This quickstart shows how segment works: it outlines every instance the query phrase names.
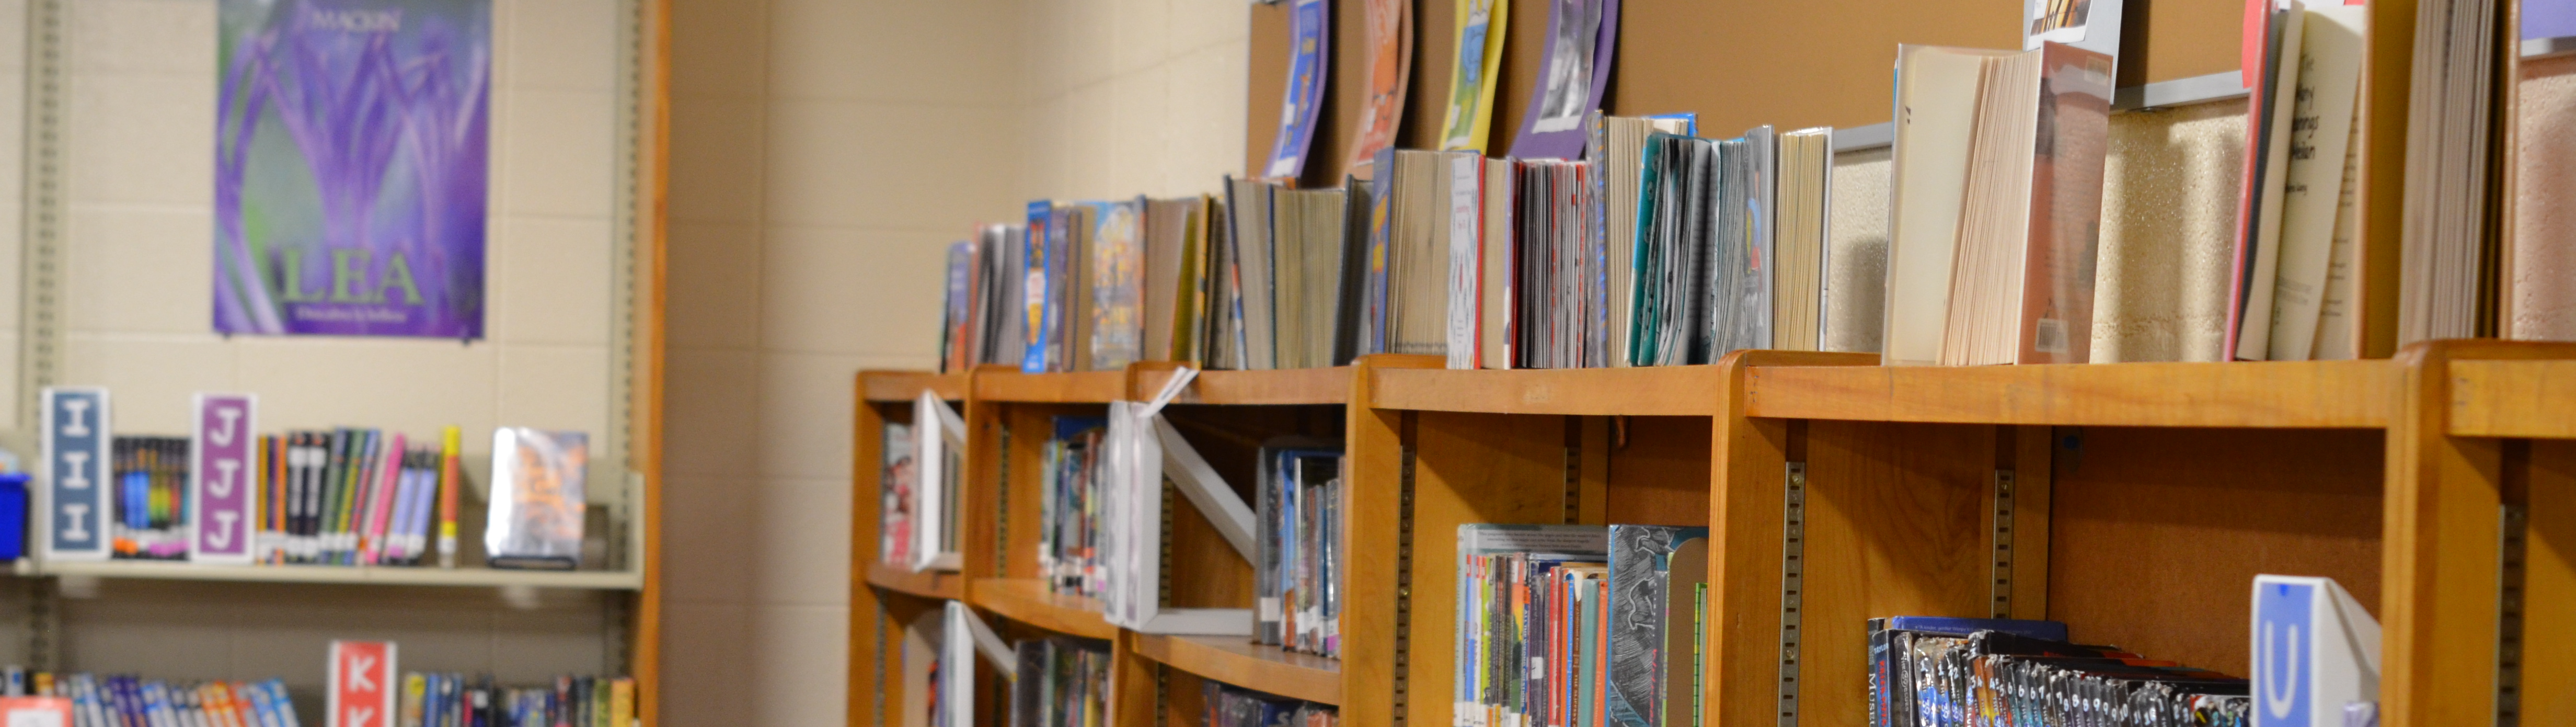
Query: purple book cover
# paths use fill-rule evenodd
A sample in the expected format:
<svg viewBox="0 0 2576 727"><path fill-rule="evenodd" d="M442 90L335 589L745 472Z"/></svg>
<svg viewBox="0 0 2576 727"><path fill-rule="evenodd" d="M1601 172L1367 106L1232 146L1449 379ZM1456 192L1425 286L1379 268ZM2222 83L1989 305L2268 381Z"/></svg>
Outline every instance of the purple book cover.
<svg viewBox="0 0 2576 727"><path fill-rule="evenodd" d="M1615 52L1618 21L1618 0L1550 0L1549 41L1540 64L1542 88L1537 102L1531 105L1511 150L1511 156L1524 159L1578 159L1587 140L1586 116L1599 107Z"/></svg>
<svg viewBox="0 0 2576 727"><path fill-rule="evenodd" d="M1271 155L1261 176L1273 179L1293 179L1301 174L1317 121L1329 71L1331 22L1330 3L1326 0L1296 0L1290 10L1292 33L1291 57L1279 128Z"/></svg>
<svg viewBox="0 0 2576 727"><path fill-rule="evenodd" d="M219 0L219 94L215 138L213 326L224 334L402 336L477 339L484 334L491 0Z"/></svg>
<svg viewBox="0 0 2576 727"><path fill-rule="evenodd" d="M258 512L257 483L255 396L247 394L199 394L194 399L189 496L196 527L189 540L190 561L218 563L250 563L253 559L252 534Z"/></svg>
<svg viewBox="0 0 2576 727"><path fill-rule="evenodd" d="M2520 5L2521 30L2520 37L2525 40L2576 36L2576 0L2524 0Z"/></svg>

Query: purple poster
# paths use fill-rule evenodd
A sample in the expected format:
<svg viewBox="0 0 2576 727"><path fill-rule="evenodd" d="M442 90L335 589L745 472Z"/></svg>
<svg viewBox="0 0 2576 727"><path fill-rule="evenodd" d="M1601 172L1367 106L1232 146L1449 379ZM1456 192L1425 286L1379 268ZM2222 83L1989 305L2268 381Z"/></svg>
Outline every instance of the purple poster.
<svg viewBox="0 0 2576 727"><path fill-rule="evenodd" d="M1619 0L1550 0L1549 39L1543 52L1539 94L1531 103L1510 155L1523 159L1546 158L1573 160L1582 155L1587 138L1585 119L1598 108L1608 82L1616 44Z"/></svg>
<svg viewBox="0 0 2576 727"><path fill-rule="evenodd" d="M2523 0L2520 6L2521 39L2527 40L2576 36L2576 0Z"/></svg>
<svg viewBox="0 0 2576 727"><path fill-rule="evenodd" d="M225 334L410 336L474 339L483 336L491 0L219 0L219 93L216 138L214 328Z"/></svg>
<svg viewBox="0 0 2576 727"><path fill-rule="evenodd" d="M258 512L256 461L253 444L256 440L255 397L248 394L199 394L194 397L188 512L193 515L195 529L189 540L190 561L198 562L247 564L253 561L252 538Z"/></svg>

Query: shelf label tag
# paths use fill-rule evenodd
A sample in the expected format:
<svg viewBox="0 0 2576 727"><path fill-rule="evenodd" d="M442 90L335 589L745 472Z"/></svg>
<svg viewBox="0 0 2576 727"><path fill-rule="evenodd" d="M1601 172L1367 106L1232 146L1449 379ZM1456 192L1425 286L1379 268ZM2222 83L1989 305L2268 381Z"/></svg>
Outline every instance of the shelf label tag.
<svg viewBox="0 0 2576 727"><path fill-rule="evenodd" d="M256 398L251 394L198 393L194 398L188 511L193 514L193 531L188 540L192 562L246 564L253 561L253 532L258 522L258 464L254 456Z"/></svg>

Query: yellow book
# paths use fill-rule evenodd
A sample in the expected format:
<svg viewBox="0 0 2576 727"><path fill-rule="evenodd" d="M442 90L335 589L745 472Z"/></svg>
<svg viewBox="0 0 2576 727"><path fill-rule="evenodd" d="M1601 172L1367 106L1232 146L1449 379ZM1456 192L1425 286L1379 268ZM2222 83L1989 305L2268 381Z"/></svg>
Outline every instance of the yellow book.
<svg viewBox="0 0 2576 727"><path fill-rule="evenodd" d="M611 682L610 723L612 727L631 727L636 724L636 702L637 698L634 680L630 677L618 677Z"/></svg>

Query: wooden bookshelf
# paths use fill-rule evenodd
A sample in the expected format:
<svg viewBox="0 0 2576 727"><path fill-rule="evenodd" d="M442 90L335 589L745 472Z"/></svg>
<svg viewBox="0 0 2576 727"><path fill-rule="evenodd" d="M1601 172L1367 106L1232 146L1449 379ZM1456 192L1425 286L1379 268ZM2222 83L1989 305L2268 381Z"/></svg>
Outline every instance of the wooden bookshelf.
<svg viewBox="0 0 2576 727"><path fill-rule="evenodd" d="M2068 622L2078 637L2224 671L2245 672L2246 583L2259 571L2332 576L2371 607L2386 627L2388 724L2447 725L2495 690L2497 597L2471 586L2497 572L2500 504L2528 507L2527 609L2576 607L2576 490L2576 431L2556 414L2576 410L2576 346L2441 341L2388 361L1955 367L1879 367L1870 355L1743 351L1714 366L1552 371L1449 371L1434 357L1374 355L1343 369L1204 373L1172 410L1177 428L1206 432L1210 460L1229 470L1259 432L1315 427L1311 409L1333 409L1349 452L1348 552L1373 554L1346 563L1343 659L1289 653L1234 637L1174 637L1123 632L1100 621L1094 604L1044 593L1024 552L1033 547L1037 437L1013 433L1008 452L972 449L969 467L1006 512L970 542L1008 551L969 556L971 603L1028 628L1113 641L1124 680L1112 722L1128 727L1195 713L1199 679L1336 704L1353 723L1448 720L1450 672L1456 525L1475 522L1708 524L1712 534L1710 630L1706 716L1724 726L1778 719L1790 463L1800 476L1799 715L1832 724L1861 720L1862 673L1862 620L1894 614L2051 618ZM969 425L995 428L978 446L999 447L1001 429L1034 432L1056 414L1099 410L1066 394L1123 379L1126 398L1148 397L1173 367L1149 362L1122 372L1018 375L998 390L976 375L970 392L1006 391L1030 401L972 400ZM1188 511L1178 532L1199 556L1172 580L1176 600L1238 608L1249 599L1246 567ZM2576 714L2549 686L2576 683L2576 655L2524 648L2525 717ZM2576 639L2567 625L2530 618L2530 644ZM869 581L889 593L954 595L885 582Z"/></svg>
<svg viewBox="0 0 2576 727"><path fill-rule="evenodd" d="M1336 705L1341 702L1343 686L1340 660L1307 654L1288 652L1278 647L1248 643L1243 637L1217 636L1175 636L1139 634L1133 638L1131 647L1136 655L1200 677L1298 699Z"/></svg>
<svg viewBox="0 0 2576 727"><path fill-rule="evenodd" d="M2576 345L2487 341L2444 341L2407 348L2396 359L2405 366L2402 408L2389 430L2387 593L2383 606L2382 724L2418 726L2492 721L2502 706L2517 706L2522 724L2564 724L2576 719L2576 656L2563 646L2576 640L2566 620L2549 616L2576 607L2576 434L2558 420L2576 407ZM2504 616L2517 592L2521 600L2514 619ZM2517 675L2519 687L2501 677Z"/></svg>
<svg viewBox="0 0 2576 727"><path fill-rule="evenodd" d="M1103 619L1101 603L1097 600L1048 592L1042 580L1033 578L984 578L975 580L970 589L970 602L977 607L1027 625L1054 632L1095 639L1110 640L1117 638L1119 629Z"/></svg>
<svg viewBox="0 0 2576 727"><path fill-rule="evenodd" d="M955 600L965 597L964 579L954 572L934 570L916 571L900 566L871 561L864 565L865 572L864 581L869 586L926 599Z"/></svg>
<svg viewBox="0 0 2576 727"><path fill-rule="evenodd" d="M868 371L859 378L861 397L864 401L880 403L903 403L913 401L925 390L934 392L943 400L957 401L965 399L968 389L968 375L963 373L949 373L945 374L909 371Z"/></svg>
<svg viewBox="0 0 2576 727"><path fill-rule="evenodd" d="M2295 428L2378 428L2386 425L2396 369L2386 360L2296 362L2071 364L1967 367L1887 366L1810 366L1758 367L1749 372L1745 396L1748 416L1767 418L2010 425ZM1860 356L1850 363L1875 363L1875 356Z"/></svg>
<svg viewBox="0 0 2576 727"><path fill-rule="evenodd" d="M1200 372L1173 402L1180 404L1227 405L1322 405L1346 403L1353 371L1350 367L1331 368L1245 371L1210 370ZM1166 385L1177 366L1168 362L1149 362L1137 364L1131 388L1141 400L1149 399Z"/></svg>
<svg viewBox="0 0 2576 727"><path fill-rule="evenodd" d="M1124 371L1097 371L1056 374L1027 374L988 365L974 375L974 399L993 402L1078 403L1104 404L1127 396L1127 377Z"/></svg>

